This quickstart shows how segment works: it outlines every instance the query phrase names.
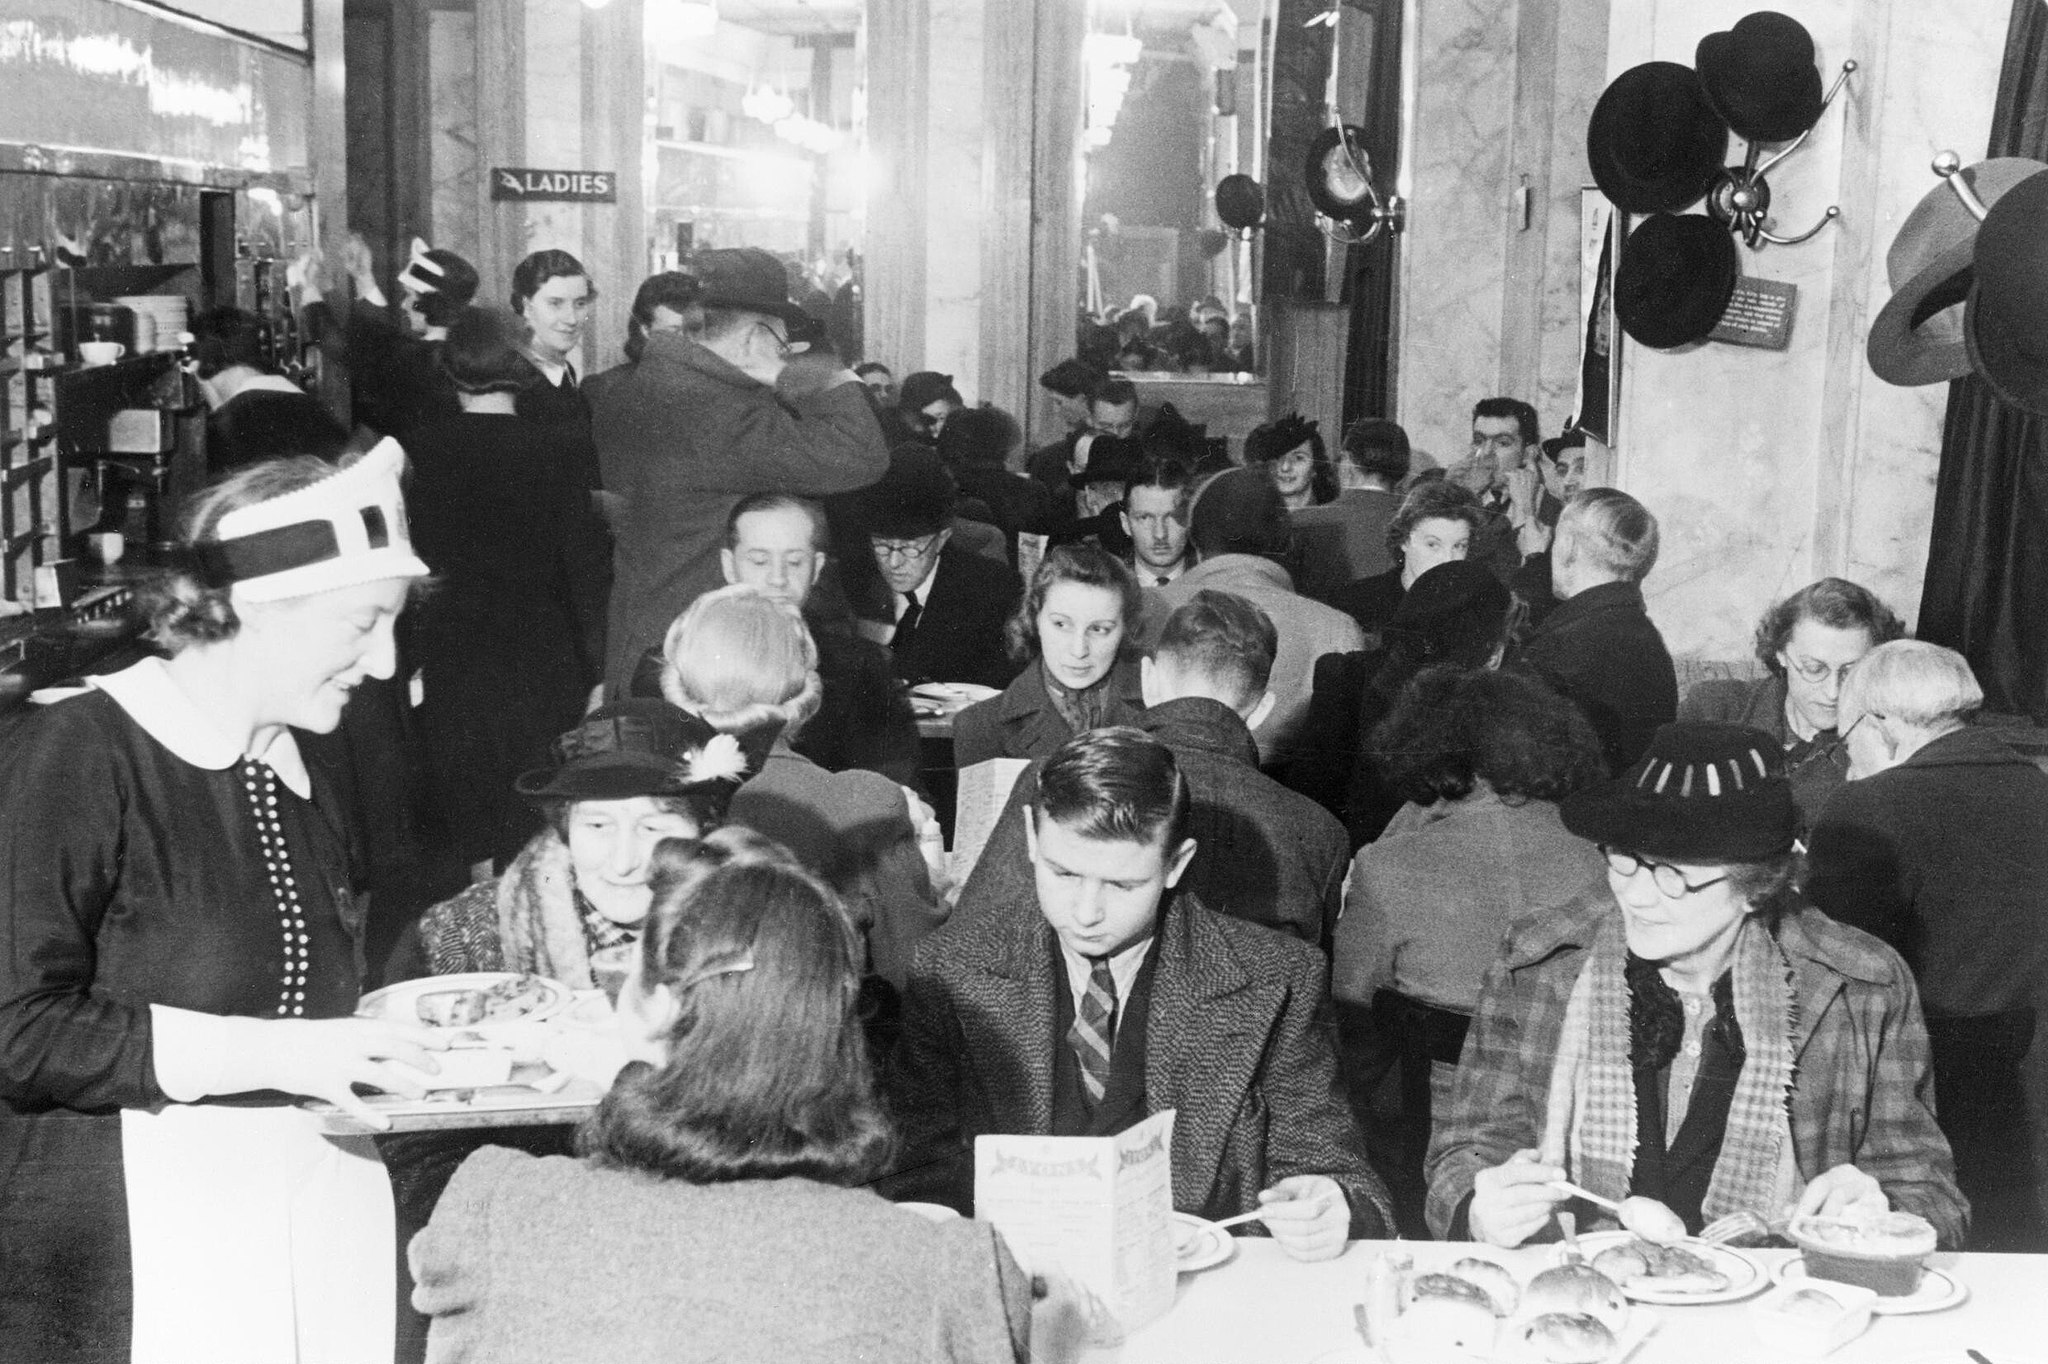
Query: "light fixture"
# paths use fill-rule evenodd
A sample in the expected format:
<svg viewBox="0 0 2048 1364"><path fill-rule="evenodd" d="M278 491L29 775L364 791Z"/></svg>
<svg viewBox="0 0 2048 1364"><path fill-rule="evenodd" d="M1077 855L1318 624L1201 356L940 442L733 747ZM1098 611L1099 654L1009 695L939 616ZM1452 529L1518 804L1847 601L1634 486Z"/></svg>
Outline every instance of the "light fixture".
<svg viewBox="0 0 2048 1364"><path fill-rule="evenodd" d="M1111 139L1113 127L1132 79L1130 68L1143 56L1143 41L1131 34L1090 33L1084 38L1083 56L1087 79L1087 112L1083 143L1090 148L1106 146Z"/></svg>

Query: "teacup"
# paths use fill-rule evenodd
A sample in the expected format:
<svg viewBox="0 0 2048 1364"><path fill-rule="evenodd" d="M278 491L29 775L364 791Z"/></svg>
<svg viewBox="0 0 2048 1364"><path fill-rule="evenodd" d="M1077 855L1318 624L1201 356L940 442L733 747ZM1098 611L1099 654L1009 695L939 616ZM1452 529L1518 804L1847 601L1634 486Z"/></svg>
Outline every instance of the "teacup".
<svg viewBox="0 0 2048 1364"><path fill-rule="evenodd" d="M126 354L126 347L122 343L106 341L86 341L80 343L78 349L84 364L89 367L97 367L111 364Z"/></svg>

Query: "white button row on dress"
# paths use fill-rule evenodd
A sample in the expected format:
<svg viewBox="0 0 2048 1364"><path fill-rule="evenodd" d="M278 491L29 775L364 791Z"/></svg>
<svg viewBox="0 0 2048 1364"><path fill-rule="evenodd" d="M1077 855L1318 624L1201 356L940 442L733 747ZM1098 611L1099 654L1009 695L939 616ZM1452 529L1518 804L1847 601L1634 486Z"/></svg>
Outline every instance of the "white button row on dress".
<svg viewBox="0 0 2048 1364"><path fill-rule="evenodd" d="M274 773L266 766L244 760L245 787L254 813L268 875L280 913L285 969L277 1010L278 1016L303 1016L308 966L308 936L277 809Z"/></svg>

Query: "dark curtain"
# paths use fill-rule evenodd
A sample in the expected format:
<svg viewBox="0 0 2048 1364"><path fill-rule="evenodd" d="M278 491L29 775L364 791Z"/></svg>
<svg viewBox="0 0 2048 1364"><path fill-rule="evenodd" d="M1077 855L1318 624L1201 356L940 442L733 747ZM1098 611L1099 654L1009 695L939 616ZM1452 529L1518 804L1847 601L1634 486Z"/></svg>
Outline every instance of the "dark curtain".
<svg viewBox="0 0 2048 1364"><path fill-rule="evenodd" d="M1919 637L1957 649L1968 658L1986 692L1988 708L2048 720L2048 419L2033 417L2000 402L1974 374L1951 385L1938 478L1933 532L1918 631ZM2048 8L2038 0L2015 0L1987 155L2048 159Z"/></svg>
<svg viewBox="0 0 2048 1364"><path fill-rule="evenodd" d="M1346 252L1344 301L1349 305L1348 361L1342 398L1342 416L1345 427L1361 416L1390 416L1393 402L1389 381L1398 236L1388 230L1367 246L1351 248ZM1375 40L1369 80L1366 140L1376 183L1390 195L1400 173L1402 10L1400 0L1347 0L1352 7L1375 15Z"/></svg>

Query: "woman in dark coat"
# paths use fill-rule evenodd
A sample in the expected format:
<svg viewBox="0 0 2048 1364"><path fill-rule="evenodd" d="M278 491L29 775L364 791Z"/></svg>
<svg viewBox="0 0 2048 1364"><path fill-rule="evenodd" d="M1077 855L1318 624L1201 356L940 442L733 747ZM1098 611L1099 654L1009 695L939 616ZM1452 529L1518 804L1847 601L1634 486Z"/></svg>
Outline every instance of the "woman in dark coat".
<svg viewBox="0 0 2048 1364"><path fill-rule="evenodd" d="M515 414L515 403L532 370L520 354L523 326L503 310L471 309L450 330L443 361L463 405L463 415L415 431L418 466L408 498L417 544L440 581L421 605L415 641L426 693L420 711L433 796L461 856L469 862L508 861L540 827L534 809L513 791L514 778L544 759L555 736L574 725L601 673L609 559L606 539L590 502L545 431Z"/></svg>
<svg viewBox="0 0 2048 1364"><path fill-rule="evenodd" d="M1096 544L1060 545L1048 553L1007 627L1011 656L1029 662L1003 693L969 707L954 717L955 766L962 769L995 757L1030 759L1046 756L1073 735L1095 728L1133 723L1144 708L1134 654L1142 605L1141 591L1129 567Z"/></svg>

